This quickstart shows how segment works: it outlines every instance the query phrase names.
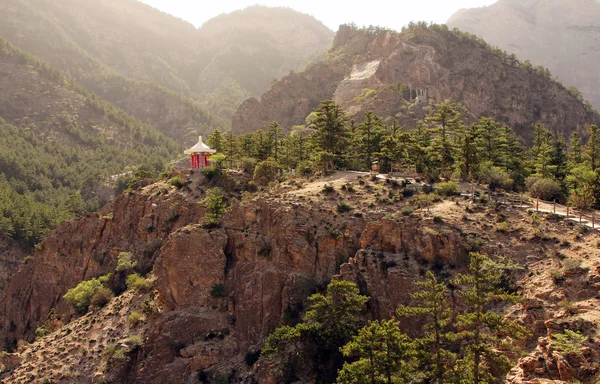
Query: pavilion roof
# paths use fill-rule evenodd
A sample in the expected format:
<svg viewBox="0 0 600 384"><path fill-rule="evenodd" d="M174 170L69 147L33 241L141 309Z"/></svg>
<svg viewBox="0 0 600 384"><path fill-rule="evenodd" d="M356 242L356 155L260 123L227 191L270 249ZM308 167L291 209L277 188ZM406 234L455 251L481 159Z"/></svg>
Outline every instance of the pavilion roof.
<svg viewBox="0 0 600 384"><path fill-rule="evenodd" d="M212 149L205 144L204 144L202 140L202 136L199 136L199 140L197 144L196 144L191 148L184 151L185 154L190 154L209 153L216 153L216 150Z"/></svg>

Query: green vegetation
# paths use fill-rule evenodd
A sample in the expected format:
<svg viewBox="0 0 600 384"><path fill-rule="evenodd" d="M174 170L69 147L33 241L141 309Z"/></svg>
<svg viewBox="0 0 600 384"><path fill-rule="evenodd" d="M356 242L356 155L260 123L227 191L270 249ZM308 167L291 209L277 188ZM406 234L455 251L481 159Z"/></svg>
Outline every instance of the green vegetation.
<svg viewBox="0 0 600 384"><path fill-rule="evenodd" d="M168 184L174 187L178 188L182 188L186 183L180 176L176 176L170 179L169 178Z"/></svg>
<svg viewBox="0 0 600 384"><path fill-rule="evenodd" d="M100 277L80 282L77 286L68 290L64 297L65 300L76 310L81 313L85 313L88 309L97 292L99 295L95 300L96 304L101 304L100 306L104 305L110 298L112 291L109 295L105 290L107 289L103 285L110 279L110 275L105 275ZM108 300L104 300L107 298L108 296Z"/></svg>
<svg viewBox="0 0 600 384"><path fill-rule="evenodd" d="M448 382L471 383L499 383L510 367L512 353L517 347L513 341L525 338L528 334L524 327L497 312L498 304L519 302L519 297L501 288L505 274L513 267L478 253L471 253L470 271L447 283L439 282L432 272L427 273L424 280L416 283L419 290L411 295L413 300L410 305L399 307L397 313L399 317L414 317L422 327L415 338L404 334L399 320L372 321L364 326L363 307L368 298L359 294L358 288L352 283L341 281L330 282L326 295L316 294L309 297L310 307L298 325L278 327L268 338L261 357L283 363L285 373L298 369L311 369L319 382L358 383L402 383L429 382L440 384ZM448 283L452 283L453 295L460 295L463 304L458 308L451 304Z"/></svg>
<svg viewBox="0 0 600 384"><path fill-rule="evenodd" d="M201 203L207 210L202 224L207 227L217 226L222 218L224 213L227 206L225 202L223 201L224 197L223 191L219 188L212 188L206 191L206 197Z"/></svg>
<svg viewBox="0 0 600 384"><path fill-rule="evenodd" d="M0 236L11 237L30 247L39 242L48 230L55 227L58 222L96 210L111 197L98 192L109 183L108 176L135 170L135 166L145 164L141 169L157 174L163 167L163 162L172 158L180 151L180 147L154 128L131 117L111 104L86 90L46 63L31 55L17 49L4 39L0 37L0 61L15 68L27 68L30 72L22 79L24 87L38 86L52 91L48 96L30 93L25 93L20 103L7 98L8 108L0 119L0 135L3 139L0 143ZM48 103L51 108L43 113L35 109L31 113L27 103ZM34 99L35 95L44 96L43 100Z"/></svg>
<svg viewBox="0 0 600 384"><path fill-rule="evenodd" d="M134 311L128 315L127 321L130 328L134 327L141 321L142 315L142 314L136 311Z"/></svg>
<svg viewBox="0 0 600 384"><path fill-rule="evenodd" d="M145 278L136 273L132 273L127 277L126 282L127 288L139 292L146 292L150 290L153 285Z"/></svg>
<svg viewBox="0 0 600 384"><path fill-rule="evenodd" d="M132 253L130 252L122 252L118 255L117 262L116 272L127 271L132 270L137 264Z"/></svg>

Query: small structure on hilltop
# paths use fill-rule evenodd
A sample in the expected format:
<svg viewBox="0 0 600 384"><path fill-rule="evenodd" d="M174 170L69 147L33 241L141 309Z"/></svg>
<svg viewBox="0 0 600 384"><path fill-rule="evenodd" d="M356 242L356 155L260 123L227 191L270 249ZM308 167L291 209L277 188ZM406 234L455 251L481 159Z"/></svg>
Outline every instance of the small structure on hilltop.
<svg viewBox="0 0 600 384"><path fill-rule="evenodd" d="M199 136L199 142L191 148L184 151L185 154L191 155L191 169L203 168L209 166L210 166L210 155L216 153L216 150L212 149L202 142L202 136Z"/></svg>

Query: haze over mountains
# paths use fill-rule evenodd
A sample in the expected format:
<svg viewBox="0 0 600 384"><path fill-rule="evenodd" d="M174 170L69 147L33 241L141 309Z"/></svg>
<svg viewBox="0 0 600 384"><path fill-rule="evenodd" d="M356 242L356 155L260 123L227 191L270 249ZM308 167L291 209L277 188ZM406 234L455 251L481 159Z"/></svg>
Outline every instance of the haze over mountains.
<svg viewBox="0 0 600 384"><path fill-rule="evenodd" d="M447 25L478 35L490 43L518 56L522 60L530 60L532 64L545 66L567 86L576 86L582 94L596 109L600 109L600 77L598 73L598 63L600 59L600 0L501 0L488 7L459 10L448 21Z"/></svg>
<svg viewBox="0 0 600 384"><path fill-rule="evenodd" d="M310 384L416 382L596 384L600 381L600 257L597 224L600 191L600 115L583 97L598 101L599 0L501 0L491 7L459 11L448 23L490 39L441 24L413 22L398 30L347 23L333 31L315 17L286 8L250 7L212 18L199 28L136 0L0 0L0 383ZM181 156L200 134L214 150L208 166L197 167ZM359 8L394 19L398 9L383 0L361 3ZM321 10L340 6L330 1L319 6Z"/></svg>

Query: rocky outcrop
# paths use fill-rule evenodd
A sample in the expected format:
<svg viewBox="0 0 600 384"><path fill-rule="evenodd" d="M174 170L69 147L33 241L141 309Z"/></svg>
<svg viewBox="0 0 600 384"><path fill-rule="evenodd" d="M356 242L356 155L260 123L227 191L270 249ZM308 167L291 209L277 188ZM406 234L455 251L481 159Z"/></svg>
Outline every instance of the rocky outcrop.
<svg viewBox="0 0 600 384"><path fill-rule="evenodd" d="M593 0L575 0L571 1L557 0L546 1L536 0L501 0L487 7L459 10L448 21L448 26L476 34L490 43L516 55L519 59L531 61L533 65L541 65L550 69L565 85L577 87L585 99L592 103L596 109L600 109L600 80L597 74L597 63L600 58L598 38L600 37L600 2Z"/></svg>
<svg viewBox="0 0 600 384"><path fill-rule="evenodd" d="M486 115L511 125L526 139L532 139L531 124L541 122L568 135L575 130L584 132L590 123L596 121L594 113L560 84L503 56L478 42L451 31L442 26L427 28L415 27L403 33L388 31L364 31L342 27L327 60L309 67L305 72L284 77L260 98L246 101L233 118L233 131L248 132L267 127L271 121L277 121L286 128L303 123L305 118L320 100L332 98L354 117L359 118L368 110L375 109L382 117L393 116L406 117L407 106L414 103L417 91L427 92L428 101L441 102L450 97L468 107L472 119ZM422 108L418 106L411 108L418 111Z"/></svg>

